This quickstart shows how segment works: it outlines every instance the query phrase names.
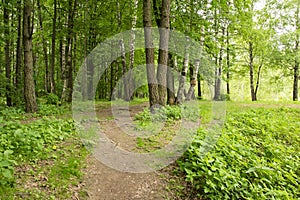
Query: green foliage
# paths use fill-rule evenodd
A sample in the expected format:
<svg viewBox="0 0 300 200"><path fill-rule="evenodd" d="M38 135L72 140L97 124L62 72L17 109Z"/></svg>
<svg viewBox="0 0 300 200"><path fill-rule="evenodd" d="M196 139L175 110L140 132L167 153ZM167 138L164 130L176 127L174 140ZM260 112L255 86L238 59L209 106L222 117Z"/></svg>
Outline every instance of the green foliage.
<svg viewBox="0 0 300 200"><path fill-rule="evenodd" d="M3 121L18 120L25 119L25 115L24 117L25 112L24 110L16 107L3 107L1 108L0 106L0 125L2 121L5 122Z"/></svg>
<svg viewBox="0 0 300 200"><path fill-rule="evenodd" d="M167 105L167 106L155 109L155 112L152 114L149 109L150 108L147 108L142 112L135 115L135 120L144 121L160 121L158 122L169 120L169 121L178 120L182 118L182 111L180 106L171 106Z"/></svg>
<svg viewBox="0 0 300 200"><path fill-rule="evenodd" d="M51 93L47 95L46 100L46 104L55 105L59 105L60 103L60 98L55 94Z"/></svg>
<svg viewBox="0 0 300 200"><path fill-rule="evenodd" d="M52 118L43 118L43 119L35 121L29 124L22 124L18 122L8 122L3 124L0 130L0 170L3 176L8 178L1 182L0 183L0 187L4 186L9 183L12 183L13 179L10 175L12 175L13 165L14 162L22 162L35 161L41 159L46 159L51 157L50 151L51 152L56 149L56 145L72 135L75 129L72 120L64 120ZM13 160L8 159L11 157Z"/></svg>
<svg viewBox="0 0 300 200"><path fill-rule="evenodd" d="M230 95L228 94L221 94L220 96L220 100L223 101L230 101Z"/></svg>
<svg viewBox="0 0 300 200"><path fill-rule="evenodd" d="M13 167L15 163L10 157L13 152L12 150L7 150L2 153L1 151L0 154L0 189L4 186L11 186L14 181L13 172L14 174L14 167Z"/></svg>
<svg viewBox="0 0 300 200"><path fill-rule="evenodd" d="M300 194L299 186L300 166L300 139L299 137L300 127L299 123L300 111L296 109L281 108L279 109L261 109L245 111L241 113L230 114L227 119L223 133L214 149L203 157L200 155L199 150L203 143L203 139L207 133L204 129L200 130L192 145L186 153L183 159L179 163L180 168L186 175L186 180L192 183L200 198L211 199L297 199Z"/></svg>
<svg viewBox="0 0 300 200"><path fill-rule="evenodd" d="M63 114L67 112L68 112L68 107L64 106L48 105L41 104L40 106L39 104L39 109L36 115L39 116L44 116L59 115Z"/></svg>

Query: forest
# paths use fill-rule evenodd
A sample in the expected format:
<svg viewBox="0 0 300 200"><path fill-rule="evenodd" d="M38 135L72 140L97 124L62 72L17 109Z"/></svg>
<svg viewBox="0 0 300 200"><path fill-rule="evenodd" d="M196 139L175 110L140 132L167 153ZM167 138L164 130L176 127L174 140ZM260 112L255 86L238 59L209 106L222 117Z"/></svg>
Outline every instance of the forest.
<svg viewBox="0 0 300 200"><path fill-rule="evenodd" d="M300 25L300 0L134 0L112 0L108 1L86 0L1 0L0 5L0 121L0 199L296 199L300 199L300 105L299 101ZM102 155L101 139L108 138L109 144L113 144L113 150L122 150L142 155L155 153L159 155L182 132L189 144L181 143L183 151L176 146L177 157L167 164L152 162L162 166L140 174L135 162L127 162L127 170L118 170L123 159ZM100 127L101 133L94 130L95 126ZM112 167L111 162L117 163L119 167ZM104 162L103 157L111 157Z"/></svg>

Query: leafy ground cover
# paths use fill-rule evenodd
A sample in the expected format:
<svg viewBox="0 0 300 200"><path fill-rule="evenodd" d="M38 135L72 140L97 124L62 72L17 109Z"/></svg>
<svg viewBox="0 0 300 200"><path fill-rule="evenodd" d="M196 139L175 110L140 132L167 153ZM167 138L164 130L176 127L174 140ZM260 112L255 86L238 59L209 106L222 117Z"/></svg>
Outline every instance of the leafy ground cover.
<svg viewBox="0 0 300 200"><path fill-rule="evenodd" d="M300 195L300 148L300 108L299 104L291 104L287 102L261 102L257 103L245 102L228 102L226 121L222 130L222 133L217 143L211 151L203 157L200 151L201 147L205 145L204 140L209 132L206 126L212 119L211 111L212 103L204 101L200 103L200 116L202 125L198 130L193 143L181 159L175 164L167 169L174 172L168 175L169 183L167 190L173 195L167 199L299 199ZM179 107L165 107L163 115L159 112L153 116L150 115L149 111L145 110L136 116L137 126L141 129L150 129L156 126L151 123L159 120L163 117L167 118L167 123L164 129L157 134L148 138L138 138L137 143L137 147L147 152L152 151L165 145L164 141L169 141L172 137L172 129L177 120L181 119L181 113Z"/></svg>
<svg viewBox="0 0 300 200"><path fill-rule="evenodd" d="M199 154L199 150L203 143L203 139L208 132L203 128L199 129L193 144L178 163L179 170L184 174L186 181L190 183L190 186L197 197L203 199L299 199L300 195L300 134L300 110L298 105L286 105L266 104L266 108L262 107L264 104L258 105L253 104L247 105L243 103L237 104L229 103L227 118L222 134L213 150L203 157Z"/></svg>
<svg viewBox="0 0 300 200"><path fill-rule="evenodd" d="M177 163L163 170L161 175L166 177L169 183L166 189L169 193L164 199L299 199L300 195L299 181L300 173L300 105L286 102L261 102L257 103L243 102L228 102L226 121L220 138L212 150L203 157L199 154L199 150L204 144L204 139L208 132L206 126L212 119L211 109L213 104L208 101L200 101L200 116L202 125L198 130L193 142L189 149ZM0 112L0 199L86 199L88 195L85 191L83 170L88 152L83 146L75 130L73 121L69 117L69 107L60 107L54 99L55 105L47 105L46 102L41 102L39 113L28 115L22 109L1 107ZM164 122L165 127L149 138L136 138L136 151L141 152L151 152L167 144L172 138L175 130L182 118L182 107L172 107L168 106L153 115L146 109L135 116L135 124L137 129L152 131L158 128L154 125ZM96 102L96 107L108 113L110 102ZM146 100L136 100L129 105L141 105ZM110 114L105 119L109 122L115 119Z"/></svg>
<svg viewBox="0 0 300 200"><path fill-rule="evenodd" d="M69 112L67 108L51 105L42 104L38 113L26 115L22 109L12 108L5 108L1 109L0 126L0 199L67 199L78 196L85 196L81 189L81 182L83 175L81 170L84 165L84 159L87 153L76 133L73 121L67 117L61 119L56 117Z"/></svg>

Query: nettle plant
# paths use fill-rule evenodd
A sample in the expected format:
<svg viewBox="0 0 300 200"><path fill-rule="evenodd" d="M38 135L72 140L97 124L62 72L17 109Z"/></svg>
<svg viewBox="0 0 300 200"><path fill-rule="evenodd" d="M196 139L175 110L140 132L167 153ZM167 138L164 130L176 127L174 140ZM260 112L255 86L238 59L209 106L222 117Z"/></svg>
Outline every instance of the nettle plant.
<svg viewBox="0 0 300 200"><path fill-rule="evenodd" d="M214 149L203 157L200 155L199 150L203 143L203 139L206 134L206 130L200 129L194 142L185 155L179 162L180 169L186 174L186 180L190 182L200 198L209 199L297 199L300 195L299 184L300 186L300 141L299 137L300 125L298 122L300 114L299 110L287 109L260 109L234 114L230 114L227 119L223 133Z"/></svg>

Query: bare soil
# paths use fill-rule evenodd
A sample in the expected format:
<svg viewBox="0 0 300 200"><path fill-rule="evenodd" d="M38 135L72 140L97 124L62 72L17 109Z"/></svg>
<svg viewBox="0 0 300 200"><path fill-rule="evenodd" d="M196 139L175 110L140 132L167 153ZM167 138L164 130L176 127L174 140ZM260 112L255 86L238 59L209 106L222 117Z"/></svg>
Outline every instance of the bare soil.
<svg viewBox="0 0 300 200"><path fill-rule="evenodd" d="M89 199L94 200L152 200L159 200L166 199L168 195L167 194L166 189L167 182L163 172L141 173L128 173L117 171L103 164L91 155L87 160L87 167L85 171L85 183ZM111 108L97 108L97 114L101 127L106 135L114 142L119 144L123 149L132 150L136 145L135 137L131 137L123 133L120 129L120 124L117 124L115 119L113 119ZM143 104L135 105L129 107L130 115L133 116L149 105L145 103ZM125 126L128 124L122 124Z"/></svg>

